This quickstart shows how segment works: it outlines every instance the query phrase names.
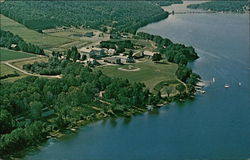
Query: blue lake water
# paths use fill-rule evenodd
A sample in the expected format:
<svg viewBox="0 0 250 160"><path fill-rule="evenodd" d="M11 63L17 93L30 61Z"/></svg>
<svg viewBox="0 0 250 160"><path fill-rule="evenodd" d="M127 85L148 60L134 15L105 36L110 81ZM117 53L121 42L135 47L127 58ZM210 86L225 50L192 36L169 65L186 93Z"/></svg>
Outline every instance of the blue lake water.
<svg viewBox="0 0 250 160"><path fill-rule="evenodd" d="M194 71L200 74L205 82L209 85L205 89L207 94L201 95L197 95L195 99L181 104L174 103L160 109L152 113L146 113L133 117L129 121L122 118L115 120L101 121L85 126L76 134L67 136L60 140L51 140L38 151L31 152L24 158L28 160L140 160L222 160L245 160L250 158L250 66L249 43L249 15L243 14L181 14L171 15L166 19L162 21L148 25L140 30L153 34L157 34L171 39L172 41L194 46L200 57L200 58L190 65ZM230 85L230 88L223 88L226 83ZM210 84L213 77L215 78L215 82ZM237 84L241 82L241 87Z"/></svg>

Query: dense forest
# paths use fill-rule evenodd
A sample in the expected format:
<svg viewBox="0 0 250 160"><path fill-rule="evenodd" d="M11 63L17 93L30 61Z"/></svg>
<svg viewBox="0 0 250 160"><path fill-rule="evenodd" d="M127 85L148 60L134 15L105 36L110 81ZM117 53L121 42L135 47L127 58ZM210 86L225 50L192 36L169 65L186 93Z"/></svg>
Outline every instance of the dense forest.
<svg viewBox="0 0 250 160"><path fill-rule="evenodd" d="M6 47L6 48L15 50L20 51L18 50L22 51L32 53L43 55L44 55L44 50L39 47L35 45L28 43L25 42L22 38L17 35L15 35L12 33L8 31L5 31L0 29L0 47Z"/></svg>
<svg viewBox="0 0 250 160"><path fill-rule="evenodd" d="M167 17L168 13L163 10L156 2L146 1L6 1L0 4L1 8L1 13L10 18L15 20L20 23L23 24L29 28L37 30L52 28L59 26L73 26L77 27L79 26L88 27L101 30L105 29L105 25L106 26L112 27L112 31L121 31L135 33L137 29L149 23L153 22L158 21ZM170 2L175 4L175 1Z"/></svg>
<svg viewBox="0 0 250 160"><path fill-rule="evenodd" d="M247 5L249 10L249 8L250 2L246 0L242 0L234 1L225 0L223 1L212 1L199 4L191 4L187 6L188 8L195 9L201 9L214 11L233 12L242 13L246 11L246 7Z"/></svg>

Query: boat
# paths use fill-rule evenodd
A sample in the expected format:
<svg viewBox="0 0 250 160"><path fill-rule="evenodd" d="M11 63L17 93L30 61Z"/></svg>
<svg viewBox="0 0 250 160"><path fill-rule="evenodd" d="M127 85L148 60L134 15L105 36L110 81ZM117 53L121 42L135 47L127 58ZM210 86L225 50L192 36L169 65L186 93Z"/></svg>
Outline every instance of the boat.
<svg viewBox="0 0 250 160"><path fill-rule="evenodd" d="M215 82L215 78L213 77L212 81Z"/></svg>
<svg viewBox="0 0 250 160"><path fill-rule="evenodd" d="M240 81L238 84L240 87L242 85Z"/></svg>
<svg viewBox="0 0 250 160"><path fill-rule="evenodd" d="M204 90L198 89L196 91L203 94L207 91Z"/></svg>
<svg viewBox="0 0 250 160"><path fill-rule="evenodd" d="M199 91L203 94L207 91L204 90Z"/></svg>
<svg viewBox="0 0 250 160"><path fill-rule="evenodd" d="M225 83L224 88L229 88L230 87L227 83L226 85Z"/></svg>

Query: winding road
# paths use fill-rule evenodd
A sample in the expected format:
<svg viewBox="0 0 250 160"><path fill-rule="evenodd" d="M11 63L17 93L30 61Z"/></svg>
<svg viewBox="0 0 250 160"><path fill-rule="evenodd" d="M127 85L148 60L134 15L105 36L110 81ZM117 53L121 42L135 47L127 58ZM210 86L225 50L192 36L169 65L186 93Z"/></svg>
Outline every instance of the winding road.
<svg viewBox="0 0 250 160"><path fill-rule="evenodd" d="M35 59L39 57L41 58L46 56L44 56L38 55L40 56L25 58L13 60L1 61L1 63L6 65L12 68L25 74L30 76L34 76L48 78L62 78L62 76L60 75L52 76L54 75L42 75L38 74L30 73L26 71L11 64L12 63L26 60L30 60Z"/></svg>

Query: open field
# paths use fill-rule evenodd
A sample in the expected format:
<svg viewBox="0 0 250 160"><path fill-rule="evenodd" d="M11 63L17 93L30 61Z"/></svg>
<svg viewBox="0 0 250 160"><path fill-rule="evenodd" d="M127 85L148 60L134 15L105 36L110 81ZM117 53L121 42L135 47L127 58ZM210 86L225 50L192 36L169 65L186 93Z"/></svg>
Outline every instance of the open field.
<svg viewBox="0 0 250 160"><path fill-rule="evenodd" d="M128 65L121 66L106 66L98 67L97 69L101 70L103 73L109 76L114 77L118 77L125 78L132 82L141 82L145 84L151 91L155 91L154 88L157 84L163 81L167 81L171 80L173 81L177 81L175 74L176 71L178 66L177 65L172 63L166 64L157 64L149 60L146 61L133 64L128 64L131 66L135 68L140 68L140 70L136 71L123 71L117 68L122 68L127 69Z"/></svg>
<svg viewBox="0 0 250 160"><path fill-rule="evenodd" d="M82 28L63 28L51 29L43 30L43 34L30 29L19 23L3 15L0 15L1 17L1 29L12 32L13 33L20 36L21 37L27 42L37 45L45 49L47 49L57 51L63 51L74 46L80 48L84 46L88 46L97 45L100 41L109 39L109 35L107 34L103 34L102 36L98 36L103 32L98 31L98 30ZM88 32L93 32L95 36L91 37L78 36L86 33Z"/></svg>
<svg viewBox="0 0 250 160"><path fill-rule="evenodd" d="M29 29L23 25L1 14L0 16L1 18L1 29L7 31L9 31L21 37L27 42L32 43L39 46L43 48L52 48L56 46L59 46L63 44L68 43L73 41L72 39L53 36L46 34L39 33L33 30Z"/></svg>
<svg viewBox="0 0 250 160"><path fill-rule="evenodd" d="M0 48L0 61L12 60L16 59L20 59L25 58L37 56L35 54L31 54L19 51L15 51L3 48Z"/></svg>
<svg viewBox="0 0 250 160"><path fill-rule="evenodd" d="M20 79L26 76L26 75L21 72L18 71L2 63L0 65L0 76L3 76L9 74L14 74L15 72L19 74L21 76L15 77L10 77L5 79L1 79L1 83L8 82L13 82L18 79Z"/></svg>

